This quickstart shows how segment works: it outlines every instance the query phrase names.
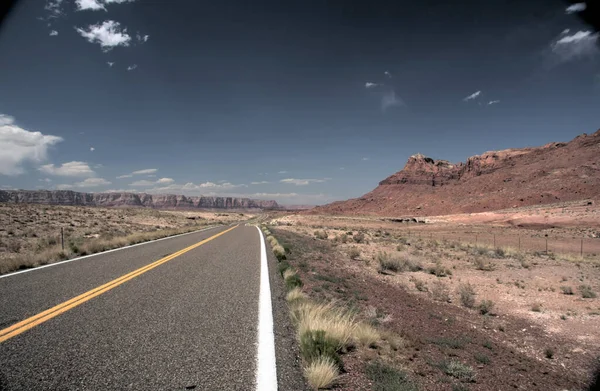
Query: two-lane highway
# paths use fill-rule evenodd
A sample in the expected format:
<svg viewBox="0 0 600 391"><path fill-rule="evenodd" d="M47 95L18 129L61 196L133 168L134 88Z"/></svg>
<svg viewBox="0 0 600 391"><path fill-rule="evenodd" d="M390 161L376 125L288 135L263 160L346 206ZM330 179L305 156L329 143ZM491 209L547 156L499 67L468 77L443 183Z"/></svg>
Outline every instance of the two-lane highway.
<svg viewBox="0 0 600 391"><path fill-rule="evenodd" d="M210 390L254 390L261 374L257 364L259 351L263 363L274 366L274 358L265 360L262 355L275 353L258 345L258 327L260 319L271 318L259 315L259 301L268 291L261 293L261 254L261 236L256 227L242 226L220 227L107 253L54 266L0 278L0 390L172 390L185 389ZM264 336L273 335L272 325L262 324ZM263 257L262 270L267 266Z"/></svg>

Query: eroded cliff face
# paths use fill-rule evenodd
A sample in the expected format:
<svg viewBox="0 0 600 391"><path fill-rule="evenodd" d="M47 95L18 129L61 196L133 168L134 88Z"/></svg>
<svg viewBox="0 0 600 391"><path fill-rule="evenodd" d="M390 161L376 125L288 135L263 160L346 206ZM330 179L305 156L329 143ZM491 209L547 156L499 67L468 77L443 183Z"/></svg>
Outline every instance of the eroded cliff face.
<svg viewBox="0 0 600 391"><path fill-rule="evenodd" d="M378 187L360 198L337 202L313 209L310 213L370 214L392 216L414 215L418 216L487 211L522 206L535 205L600 197L600 130L591 135L583 134L568 143L550 143L540 147L493 151L470 157L464 162L453 164L444 160L435 160L420 154L411 156L403 169L380 182Z"/></svg>
<svg viewBox="0 0 600 391"><path fill-rule="evenodd" d="M274 200L255 200L246 198L224 197L206 197L202 196L188 197L183 195L161 194L157 195L142 193L85 193L66 190L51 191L47 190L0 190L0 202L29 203L56 205L100 206L105 207L145 207L159 209L195 209L199 208L206 209L278 209L279 205Z"/></svg>

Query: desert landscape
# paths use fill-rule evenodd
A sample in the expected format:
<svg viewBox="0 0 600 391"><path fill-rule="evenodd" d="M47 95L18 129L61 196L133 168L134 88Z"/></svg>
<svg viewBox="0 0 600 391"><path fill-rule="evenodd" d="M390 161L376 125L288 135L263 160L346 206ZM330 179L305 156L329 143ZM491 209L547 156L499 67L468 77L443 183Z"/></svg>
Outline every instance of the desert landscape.
<svg viewBox="0 0 600 391"><path fill-rule="evenodd" d="M154 239L198 230L209 226L227 224L251 218L254 214L235 211L193 211L161 210L145 208L122 208L65 206L0 202L0 274L50 263Z"/></svg>
<svg viewBox="0 0 600 391"><path fill-rule="evenodd" d="M375 190L359 198L293 213L271 212L262 227L280 263L280 271L289 290L288 299L290 310L297 326L300 351L309 366L305 374L312 385L348 390L466 390L515 389L575 390L596 389L600 354L600 211L597 200L600 193L600 132L580 136L568 143L551 143L542 147L491 152L469 158L466 163L453 164L419 155L411 155L404 169L381 182ZM336 303L334 313L319 315L331 320L329 336L339 334L338 325L345 322L349 337L342 342L332 336L330 352L321 347L322 356L333 358L317 362L323 367L332 362L328 376L316 376L314 346L306 342L308 319L297 315L315 303Z"/></svg>
<svg viewBox="0 0 600 391"><path fill-rule="evenodd" d="M594 390L593 377L600 364L600 181L600 131L590 135L582 135L567 143L551 143L541 147L489 152L455 164L418 155L411 156L403 169L380 182L376 189L362 197L308 209L304 206L279 206L275 201L124 193L80 193L69 191L0 191L0 274L164 237L198 230L205 227L243 222L260 225L273 253L287 292L287 301L305 376L313 389L366 390L484 390L497 389Z"/></svg>

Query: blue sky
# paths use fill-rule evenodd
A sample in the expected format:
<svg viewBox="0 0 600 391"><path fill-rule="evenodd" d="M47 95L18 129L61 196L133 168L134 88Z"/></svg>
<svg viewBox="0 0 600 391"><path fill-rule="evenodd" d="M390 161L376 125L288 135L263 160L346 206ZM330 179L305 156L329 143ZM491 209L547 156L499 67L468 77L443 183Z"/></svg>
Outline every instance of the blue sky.
<svg viewBox="0 0 600 391"><path fill-rule="evenodd" d="M592 133L600 127L600 54L597 35L562 1L469 1L451 5L446 1L407 2L229 1L19 0L0 28L0 116L0 184L1 188L70 189L81 191L119 190L196 195L229 195L276 200L285 204L318 204L360 196L374 188L380 180L401 169L410 155L418 153L455 162L489 150L540 145L553 141L566 141L583 132Z"/></svg>

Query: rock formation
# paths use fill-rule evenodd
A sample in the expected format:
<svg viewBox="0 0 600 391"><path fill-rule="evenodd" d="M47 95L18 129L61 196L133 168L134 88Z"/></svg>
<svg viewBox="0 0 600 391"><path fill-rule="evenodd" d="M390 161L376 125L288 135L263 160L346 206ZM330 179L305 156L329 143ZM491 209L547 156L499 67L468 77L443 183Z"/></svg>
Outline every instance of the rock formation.
<svg viewBox="0 0 600 391"><path fill-rule="evenodd" d="M0 202L45 204L54 205L99 206L106 207L144 207L160 209L278 209L279 205L274 200L255 200L246 198L191 196L165 194L153 195L155 194L118 192L114 193L86 193L67 190L58 190L54 191L44 190L33 191L29 190L0 190Z"/></svg>
<svg viewBox="0 0 600 391"><path fill-rule="evenodd" d="M444 160L436 160L419 154L411 156L403 169L380 182L378 187L360 198L337 202L313 209L310 213L365 214L392 216L419 216L486 211L516 207L586 199L596 199L600 197L600 130L591 135L582 134L568 143L550 143L540 147L494 151L471 157L464 163L452 164Z"/></svg>

